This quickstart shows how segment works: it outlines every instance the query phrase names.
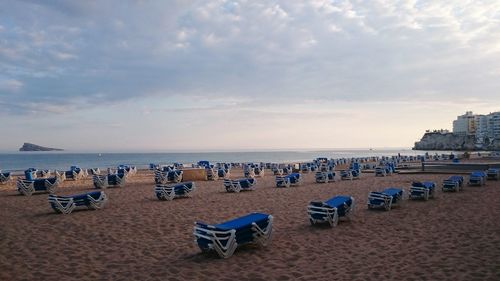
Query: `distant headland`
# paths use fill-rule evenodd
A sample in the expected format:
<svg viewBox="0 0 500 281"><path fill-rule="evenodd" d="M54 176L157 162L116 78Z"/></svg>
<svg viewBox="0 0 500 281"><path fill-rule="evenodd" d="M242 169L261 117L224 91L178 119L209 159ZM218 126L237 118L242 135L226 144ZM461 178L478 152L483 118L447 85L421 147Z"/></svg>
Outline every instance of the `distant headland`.
<svg viewBox="0 0 500 281"><path fill-rule="evenodd" d="M64 151L64 149L54 148L45 147L37 145L30 143L24 143L22 147L18 150L27 152L32 151Z"/></svg>

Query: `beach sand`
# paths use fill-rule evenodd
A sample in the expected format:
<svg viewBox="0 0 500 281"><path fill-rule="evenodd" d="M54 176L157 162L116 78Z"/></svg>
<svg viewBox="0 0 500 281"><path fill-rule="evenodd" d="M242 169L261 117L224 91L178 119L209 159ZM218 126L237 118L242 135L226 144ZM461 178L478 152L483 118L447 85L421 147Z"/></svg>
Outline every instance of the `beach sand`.
<svg viewBox="0 0 500 281"><path fill-rule="evenodd" d="M75 211L69 215L55 214L49 206L46 193L29 197L17 195L12 184L0 190L0 280L286 280L500 280L500 181L488 181L485 187L466 187L460 193L443 193L438 187L437 198L426 201L404 201L403 205L390 211L367 210L366 204L368 191L381 190L386 187L403 187L407 192L412 180L431 180L439 184L449 175L394 175L383 178L364 173L359 180L319 184L314 183L314 173L306 174L301 186L280 189L274 188L274 177L268 170L265 178L257 178L256 190L231 194L225 192L222 181L208 182L196 182L197 189L191 198L160 202L153 194L153 177L150 171L142 171L130 178L124 188L107 188L109 201L104 209ZM241 246L230 259L220 259L214 254L202 254L196 245L192 234L194 220L216 223L243 215L250 212L264 212L274 215L273 240L269 247ZM306 212L308 202L315 199L324 200L336 195L352 195L357 204L350 221L341 221L335 229L324 226L314 227L309 224ZM76 182L65 181L55 193L61 195L93 191L91 179ZM231 174L233 178L241 177L241 170Z"/></svg>

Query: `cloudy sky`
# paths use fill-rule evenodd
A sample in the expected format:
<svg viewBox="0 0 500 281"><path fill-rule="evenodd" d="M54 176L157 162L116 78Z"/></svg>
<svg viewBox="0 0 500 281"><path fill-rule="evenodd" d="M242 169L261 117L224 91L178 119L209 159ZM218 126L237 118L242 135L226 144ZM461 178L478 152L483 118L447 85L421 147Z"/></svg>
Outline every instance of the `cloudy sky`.
<svg viewBox="0 0 500 281"><path fill-rule="evenodd" d="M264 0L218 1L6 1L0 5L0 151L16 150L24 141L78 151L146 151L323 148L411 147L426 129L450 128L453 119L467 110L483 113L500 110L500 1L399 1L395 0L369 1L342 0L280 1Z"/></svg>

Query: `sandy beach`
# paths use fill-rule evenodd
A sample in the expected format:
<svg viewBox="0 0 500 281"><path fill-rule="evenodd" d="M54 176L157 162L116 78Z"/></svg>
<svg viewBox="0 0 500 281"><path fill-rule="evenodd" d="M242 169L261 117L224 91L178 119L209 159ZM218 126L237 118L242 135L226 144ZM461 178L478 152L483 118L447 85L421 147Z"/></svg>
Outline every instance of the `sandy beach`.
<svg viewBox="0 0 500 281"><path fill-rule="evenodd" d="M162 201L157 200L153 193L154 184L152 172L142 171L128 179L126 187L105 189L110 200L103 210L80 210L69 215L55 214L47 202L47 193L28 197L18 195L13 184L1 187L0 196L0 280L276 280L500 280L500 181L488 181L485 187L466 187L460 193L444 193L438 187L437 198L426 201L404 201L403 205L390 211L366 210L367 193L389 187L403 187L407 193L413 180L442 182L448 175L396 175L379 177L366 173L358 180L318 184L314 183L314 173L304 174L304 181L300 186L278 189L274 187L274 176L266 169L266 177L257 179L257 190L238 193L226 193L221 180L196 182L197 189L191 198ZM250 212L262 212L274 215L273 240L268 247L245 246L239 248L230 259L220 259L214 254L202 254L194 242L192 231L194 221L218 223ZM325 200L336 195L352 195L357 205L350 221L341 221L336 228L309 225L306 208L310 200ZM55 193L60 195L81 193L93 190L91 178L76 182L64 181ZM242 177L241 170L233 169L231 178Z"/></svg>

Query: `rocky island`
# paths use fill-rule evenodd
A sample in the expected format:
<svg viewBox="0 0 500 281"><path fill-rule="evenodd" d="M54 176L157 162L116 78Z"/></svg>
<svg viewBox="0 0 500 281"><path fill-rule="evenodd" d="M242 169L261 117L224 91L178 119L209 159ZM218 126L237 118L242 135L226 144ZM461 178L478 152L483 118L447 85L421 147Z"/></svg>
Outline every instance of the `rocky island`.
<svg viewBox="0 0 500 281"><path fill-rule="evenodd" d="M21 151L26 151L24 152L33 151L65 151L62 149L45 147L37 145L30 143L24 143L22 147L18 150Z"/></svg>

